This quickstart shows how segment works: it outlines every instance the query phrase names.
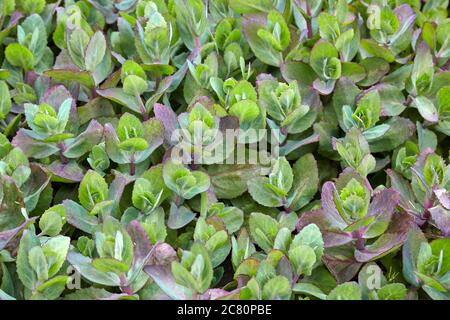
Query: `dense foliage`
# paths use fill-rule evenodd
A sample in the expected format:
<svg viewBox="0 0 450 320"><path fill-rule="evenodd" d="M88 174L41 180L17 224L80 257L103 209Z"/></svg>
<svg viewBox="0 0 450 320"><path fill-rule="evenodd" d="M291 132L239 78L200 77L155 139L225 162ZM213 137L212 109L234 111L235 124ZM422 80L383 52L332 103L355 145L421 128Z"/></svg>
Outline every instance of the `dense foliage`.
<svg viewBox="0 0 450 320"><path fill-rule="evenodd" d="M447 0L80 0L0 0L0 299L450 299L450 23ZM231 144L243 152L236 154L227 149L214 158L211 151L224 132L233 132ZM252 148L266 138L253 132L277 132L252 160ZM181 159L174 156L174 150L182 151Z"/></svg>

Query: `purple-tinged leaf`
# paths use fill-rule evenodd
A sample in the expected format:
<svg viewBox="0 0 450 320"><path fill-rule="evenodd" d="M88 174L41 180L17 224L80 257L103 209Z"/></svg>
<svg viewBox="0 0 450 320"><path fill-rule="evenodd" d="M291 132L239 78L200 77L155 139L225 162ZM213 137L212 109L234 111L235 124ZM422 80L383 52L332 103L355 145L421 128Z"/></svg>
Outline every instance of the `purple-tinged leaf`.
<svg viewBox="0 0 450 320"><path fill-rule="evenodd" d="M198 300L218 300L223 299L229 296L235 295L237 293L235 292L231 293L225 290L218 288L211 288L213 289L208 289L206 292L199 296L198 295ZM237 300L238 298L238 296L233 299Z"/></svg>
<svg viewBox="0 0 450 320"><path fill-rule="evenodd" d="M277 274L278 274L287 278L290 282L295 281L295 278L291 263L290 264L289 258L285 255L283 255L277 266L276 271L277 269Z"/></svg>
<svg viewBox="0 0 450 320"><path fill-rule="evenodd" d="M436 206L434 207L429 209L429 211L434 222L444 237L449 237L450 235L450 211L440 206Z"/></svg>
<svg viewBox="0 0 450 320"><path fill-rule="evenodd" d="M0 176L0 231L3 231L15 228L23 223L25 219L21 213L21 209L25 207L24 201L22 195L20 191L15 184L12 178L5 176Z"/></svg>
<svg viewBox="0 0 450 320"><path fill-rule="evenodd" d="M315 133L310 136L300 140L287 140L280 148L280 156L285 156L299 148L313 143L319 142L320 138L320 134L316 133Z"/></svg>
<svg viewBox="0 0 450 320"><path fill-rule="evenodd" d="M119 164L123 164L128 163L130 162L128 158L118 147L120 141L115 130L111 124L107 123L104 127L104 128L106 151L111 160Z"/></svg>
<svg viewBox="0 0 450 320"><path fill-rule="evenodd" d="M178 285L175 280L172 274L170 265L160 266L162 265L151 265L145 267L144 270L163 291L171 298L175 300L181 300L192 299L192 293L185 287Z"/></svg>
<svg viewBox="0 0 450 320"><path fill-rule="evenodd" d="M369 215L379 217L391 216L396 208L400 200L400 194L394 190L390 188L384 189L376 193L373 197L371 202L369 206Z"/></svg>
<svg viewBox="0 0 450 320"><path fill-rule="evenodd" d="M20 129L16 135L11 142L13 146L21 149L27 157L39 159L45 158L49 156L54 154L59 151L59 148L54 144L47 143L39 141L33 139L26 133L24 129Z"/></svg>
<svg viewBox="0 0 450 320"><path fill-rule="evenodd" d="M151 251L153 247L149 240L146 232L142 226L137 220L132 220L127 227L127 231L131 238L133 242L134 246L134 254L133 258L135 262L141 261L145 261L148 257L149 252Z"/></svg>
<svg viewBox="0 0 450 320"><path fill-rule="evenodd" d="M100 143L103 137L103 126L96 121L97 120L92 120L89 124L86 130L77 137L71 141L71 143L64 149L63 155L68 158L79 158L88 152L90 152L94 146Z"/></svg>
<svg viewBox="0 0 450 320"><path fill-rule="evenodd" d="M74 183L78 182L82 180L84 176L84 172L77 162L73 160L64 163L58 160L54 160L47 168L54 176L52 178L53 181L69 183Z"/></svg>
<svg viewBox="0 0 450 320"><path fill-rule="evenodd" d="M79 83L89 88L93 88L95 86L95 82L91 74L87 71L83 71L67 69L52 69L54 70L49 70L44 73L47 76L59 81L74 81Z"/></svg>
<svg viewBox="0 0 450 320"><path fill-rule="evenodd" d="M332 93L334 89L336 82L337 81L331 80L325 81L318 78L313 82L313 88L322 95L328 95Z"/></svg>
<svg viewBox="0 0 450 320"><path fill-rule="evenodd" d="M328 216L324 209L321 209L304 213L299 219L296 226L297 231L299 231L305 227L310 224L316 224L321 231L323 238L325 247L334 247L342 245L348 243L353 240L353 236L350 232L346 232L340 231L346 227L344 225L338 224ZM342 225L344 227L341 229Z"/></svg>
<svg viewBox="0 0 450 320"><path fill-rule="evenodd" d="M439 201L442 206L447 209L450 210L450 192L443 188L433 188L433 191L435 195Z"/></svg>
<svg viewBox="0 0 450 320"><path fill-rule="evenodd" d="M156 119L160 120L162 122L164 129L164 134L166 141L170 143L172 134L173 134L176 129L178 125L178 121L177 116L173 110L169 107L162 104L156 103L155 102L153 109Z"/></svg>
<svg viewBox="0 0 450 320"><path fill-rule="evenodd" d="M399 6L394 9L394 13L397 17L398 21L398 28L395 35L394 35L392 40L391 38L391 43L394 42L408 31L409 32L408 28L409 29L414 26L414 22L416 21L416 15L413 9L407 4L404 4Z"/></svg>
<svg viewBox="0 0 450 320"><path fill-rule="evenodd" d="M392 189L384 189L379 192L375 194L369 206L368 215L374 217L374 221L365 231L362 237L365 238L373 238L378 236L382 234L388 227L392 216L400 201L400 194Z"/></svg>
<svg viewBox="0 0 450 320"><path fill-rule="evenodd" d="M226 132L226 130L238 130L239 128L239 118L235 116L225 116L220 118L219 127L220 131L222 132Z"/></svg>
<svg viewBox="0 0 450 320"><path fill-rule="evenodd" d="M99 95L103 97L111 100L128 108L137 113L142 114L144 110L143 110L134 96L129 95L124 92L122 88L110 88L108 89L97 89L96 91Z"/></svg>
<svg viewBox="0 0 450 320"><path fill-rule="evenodd" d="M362 265L363 264L357 261L356 262L353 251L353 247L349 245L326 249L324 255L322 258L322 260L328 269L332 274L339 284L349 281L355 277Z"/></svg>
<svg viewBox="0 0 450 320"><path fill-rule="evenodd" d="M134 247L133 256L133 262L129 274L132 275L128 277L128 283L132 283L140 274L144 266L149 260L151 256L154 252L157 244L153 247L149 240L146 232L140 223L136 220L130 222L127 228L127 231L131 238L133 242Z"/></svg>
<svg viewBox="0 0 450 320"><path fill-rule="evenodd" d="M379 258L396 249L403 244L404 241L406 241L408 231L412 223L412 217L405 213L397 213L393 215L392 220L388 228L384 234L380 236L377 240L363 249L355 251L355 257L358 262L367 262Z"/></svg>
<svg viewBox="0 0 450 320"><path fill-rule="evenodd" d="M25 229L37 219L37 217L33 217L29 219L28 219L19 226L13 229L0 232L0 251L4 249L13 239L19 236L21 232Z"/></svg>
<svg viewBox="0 0 450 320"><path fill-rule="evenodd" d="M66 210L66 218L68 223L76 228L85 232L89 234L93 234L99 223L98 219L95 216L89 215L89 212L77 203L71 200L64 200L63 204Z"/></svg>
<svg viewBox="0 0 450 320"><path fill-rule="evenodd" d="M50 181L50 178L44 170L39 164L35 163L30 164L31 173L30 178L26 182L21 188L21 190L25 196L24 200L25 202L25 207L29 213L30 212L35 209L39 199L41 193L46 187Z"/></svg>
<svg viewBox="0 0 450 320"><path fill-rule="evenodd" d="M262 28L267 24L267 20L265 15L257 14L249 14L244 16L244 19L242 23L242 27L244 35L250 46L252 50L255 54L257 58L266 64L278 67L282 62L282 55L265 42L262 38L258 36L258 30Z"/></svg>
<svg viewBox="0 0 450 320"><path fill-rule="evenodd" d="M283 77L287 82L296 81L298 82L300 86L311 86L315 79L316 79L316 75L314 71L308 64L298 61L289 61L284 63L280 67L281 73Z"/></svg>
<svg viewBox="0 0 450 320"><path fill-rule="evenodd" d="M110 183L109 192L109 200L118 200L122 198L122 195L126 186L133 181L129 176L121 173L117 171L115 171L115 177L111 184Z"/></svg>
<svg viewBox="0 0 450 320"><path fill-rule="evenodd" d="M108 24L112 24L116 21L119 16L117 12L113 6L114 2L105 4L105 2L90 0L87 1L95 8L104 16L106 21ZM124 3L128 4L132 4L135 2L131 1L124 1ZM120 2L117 3L120 5Z"/></svg>
<svg viewBox="0 0 450 320"><path fill-rule="evenodd" d="M115 113L112 104L109 100L102 97L97 97L91 100L86 104L82 106L77 108L78 109L79 119L81 125L89 122L90 120L102 118L113 117L115 116Z"/></svg>
<svg viewBox="0 0 450 320"><path fill-rule="evenodd" d="M397 191L400 195L400 200L399 204L402 209L411 214L418 216L420 215L421 209L419 205L416 202L413 191L411 187L409 182L404 179L401 175L394 171L389 168L386 172L389 178L392 188Z"/></svg>
<svg viewBox="0 0 450 320"><path fill-rule="evenodd" d="M144 137L147 141L148 145L147 149L141 152L137 153L135 160L135 163L138 163L147 159L150 154L158 147L163 144L164 136L164 130L163 125L161 121L155 118L151 118L143 123L144 129Z"/></svg>
<svg viewBox="0 0 450 320"><path fill-rule="evenodd" d="M19 20L23 17L23 13L22 13L18 11L14 11L12 14L9 22L4 29L0 30L0 43L2 43L4 39L8 36L11 30L18 24Z"/></svg>
<svg viewBox="0 0 450 320"><path fill-rule="evenodd" d="M40 98L40 103L46 103L50 105L54 108L57 113L60 107L66 99L72 99L72 101L67 128L72 129L71 132L78 130L78 113L76 105L76 99L74 99L69 91L62 85L56 85L46 90L45 94Z"/></svg>
<svg viewBox="0 0 450 320"><path fill-rule="evenodd" d="M48 89L45 93L40 99L40 103L46 103L52 106L57 111L58 111L60 106L66 99L73 98L69 91L62 85L57 85Z"/></svg>
<svg viewBox="0 0 450 320"><path fill-rule="evenodd" d="M79 71L78 67L74 64L70 55L69 54L68 50L64 49L62 49L60 53L56 56L55 63L53 67L55 69L67 69L75 71Z"/></svg>
<svg viewBox="0 0 450 320"><path fill-rule="evenodd" d="M171 229L175 229L173 230L179 229L185 226L192 221L195 217L195 213L183 205L178 207L173 203L171 203L170 211L168 220L167 221L167 226Z"/></svg>
<svg viewBox="0 0 450 320"><path fill-rule="evenodd" d="M121 293L123 294L111 294L110 296L103 298L98 298L98 300L138 300L139 298L138 294L132 295L125 293Z"/></svg>
<svg viewBox="0 0 450 320"><path fill-rule="evenodd" d="M158 243L153 247L155 248L153 253L150 257L149 261L146 263L149 265L171 265L172 262L177 260L177 252L169 244L165 243Z"/></svg>
<svg viewBox="0 0 450 320"><path fill-rule="evenodd" d="M337 191L335 184L331 182L326 182L322 187L321 199L322 207L324 212L329 218L332 227L342 230L347 226L347 224L342 217L338 210L337 210L334 198Z"/></svg>

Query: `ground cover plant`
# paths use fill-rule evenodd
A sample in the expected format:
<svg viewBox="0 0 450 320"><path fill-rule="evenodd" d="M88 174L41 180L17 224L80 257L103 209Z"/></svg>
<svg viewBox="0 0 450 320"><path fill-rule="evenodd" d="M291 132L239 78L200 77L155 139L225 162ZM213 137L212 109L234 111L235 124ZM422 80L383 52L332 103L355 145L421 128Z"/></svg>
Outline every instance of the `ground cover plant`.
<svg viewBox="0 0 450 320"><path fill-rule="evenodd" d="M450 29L449 0L121 0L1 0L0 13L0 299L142 299L258 299L385 300L450 299Z"/></svg>

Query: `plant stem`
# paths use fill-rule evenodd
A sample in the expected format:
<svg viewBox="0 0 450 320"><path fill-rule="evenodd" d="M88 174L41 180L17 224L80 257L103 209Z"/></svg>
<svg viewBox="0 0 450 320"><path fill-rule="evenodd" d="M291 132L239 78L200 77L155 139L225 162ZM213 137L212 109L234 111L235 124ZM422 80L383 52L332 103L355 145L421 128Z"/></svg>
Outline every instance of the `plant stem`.
<svg viewBox="0 0 450 320"><path fill-rule="evenodd" d="M149 117L147 111L143 102L139 94L137 93L136 92L135 97L140 107L141 113L145 122L146 121L150 118Z"/></svg>
<svg viewBox="0 0 450 320"><path fill-rule="evenodd" d="M300 275L296 275L298 274L294 275L292 282L292 285L295 285L298 281L300 279Z"/></svg>
<svg viewBox="0 0 450 320"><path fill-rule="evenodd" d="M200 213L201 217L202 217L206 218L207 212L207 193L206 191L202 193L201 194L201 208Z"/></svg>
<svg viewBox="0 0 450 320"><path fill-rule="evenodd" d="M359 237L356 241L356 248L359 250L363 250L365 247L365 239L361 237Z"/></svg>
<svg viewBox="0 0 450 320"><path fill-rule="evenodd" d="M131 285L129 285L127 280L125 276L126 275L120 275L120 281L121 283L120 288L122 292L127 294L132 296L133 292Z"/></svg>
<svg viewBox="0 0 450 320"><path fill-rule="evenodd" d="M136 167L135 163L134 154L131 156L130 163L130 172L129 172L131 176L134 176L135 174Z"/></svg>
<svg viewBox="0 0 450 320"><path fill-rule="evenodd" d="M64 150L65 152L66 146L64 142L60 142L58 145L58 146L60 150L60 159L62 163L63 164L67 164L69 161L70 160L63 155Z"/></svg>
<svg viewBox="0 0 450 320"><path fill-rule="evenodd" d="M97 88L93 87L95 88L93 88L91 94L92 92L92 97L93 99L97 97L97 90L96 92Z"/></svg>
<svg viewBox="0 0 450 320"><path fill-rule="evenodd" d="M175 204L178 208L180 206L182 202L182 198L179 196L177 196L175 200Z"/></svg>

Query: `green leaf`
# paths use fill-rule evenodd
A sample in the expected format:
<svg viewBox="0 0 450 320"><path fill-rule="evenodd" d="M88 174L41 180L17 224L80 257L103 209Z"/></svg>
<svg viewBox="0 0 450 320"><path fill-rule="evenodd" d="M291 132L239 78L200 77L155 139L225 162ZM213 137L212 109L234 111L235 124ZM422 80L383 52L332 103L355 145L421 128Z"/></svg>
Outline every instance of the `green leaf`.
<svg viewBox="0 0 450 320"><path fill-rule="evenodd" d="M238 102L237 102L231 107L229 111L230 115L233 115L239 118L239 121L242 127L243 126L248 127L249 123L254 120L259 116L260 112L260 110L256 102L249 100L242 100Z"/></svg>
<svg viewBox="0 0 450 320"><path fill-rule="evenodd" d="M361 300L362 298L361 290L357 283L355 282L348 282L339 285L328 294L327 299L328 300Z"/></svg>
<svg viewBox="0 0 450 320"><path fill-rule="evenodd" d="M63 204L66 209L67 223L85 232L92 234L97 226L98 222L97 218L89 214L89 212L80 205L74 201L70 200L63 200Z"/></svg>
<svg viewBox="0 0 450 320"><path fill-rule="evenodd" d="M140 77L135 75L130 75L125 78L125 79L123 83L123 88L125 93L132 96L140 95L144 93L147 89L148 85L146 81Z"/></svg>
<svg viewBox="0 0 450 320"><path fill-rule="evenodd" d="M126 264L121 261L117 260L113 258L97 258L92 261L92 266L98 270L104 272L110 272L115 273L119 275L128 271L130 267Z"/></svg>
<svg viewBox="0 0 450 320"><path fill-rule="evenodd" d="M92 170L89 170L84 177L80 184L78 195L81 204L89 211L93 209L95 205L107 199L108 199L108 186L103 178L96 172Z"/></svg>
<svg viewBox="0 0 450 320"><path fill-rule="evenodd" d="M290 299L292 291L289 281L286 277L280 276L276 276L265 283L263 287L262 294L262 298L268 300L286 300Z"/></svg>
<svg viewBox="0 0 450 320"><path fill-rule="evenodd" d="M269 252L273 247L275 239L278 233L279 227L278 222L274 219L269 216L262 213L255 212L250 215L249 222L250 232L252 236L256 242L264 251Z"/></svg>
<svg viewBox="0 0 450 320"><path fill-rule="evenodd" d="M67 259L72 266L84 277L91 282L107 286L119 286L121 282L119 276L114 273L110 273L102 272L96 269L92 265L92 261L91 259L80 254L75 252L69 252Z"/></svg>
<svg viewBox="0 0 450 320"><path fill-rule="evenodd" d="M128 108L133 111L138 113L141 114L143 110L142 110L135 97L125 93L122 88L111 88L107 89L99 89L95 91L101 96L111 100L119 104Z"/></svg>
<svg viewBox="0 0 450 320"><path fill-rule="evenodd" d="M326 300L327 296L321 289L314 285L309 283L298 283L294 285L292 289L293 293L299 294L308 295L315 297L322 300Z"/></svg>
<svg viewBox="0 0 450 320"><path fill-rule="evenodd" d="M97 31L91 38L87 46L85 56L85 62L86 70L93 72L102 61L104 57L106 50L106 41L104 36L101 31Z"/></svg>
<svg viewBox="0 0 450 320"><path fill-rule="evenodd" d="M209 188L210 184L210 180L208 175L200 171L191 172L181 164L179 164L172 162L168 162L164 165L163 172L163 177L166 184L170 189L186 199L191 199L196 195L205 191Z"/></svg>
<svg viewBox="0 0 450 320"><path fill-rule="evenodd" d="M273 5L273 4L272 0L251 0L247 1L239 0L230 0L229 3L230 8L237 13L243 14L263 12L268 12Z"/></svg>
<svg viewBox="0 0 450 320"><path fill-rule="evenodd" d="M339 25L338 20L336 17L330 14L323 12L318 17L319 30L321 38L325 39L331 42L335 42L339 36L340 34L340 29Z"/></svg>
<svg viewBox="0 0 450 320"><path fill-rule="evenodd" d="M211 177L211 183L214 188L217 197L221 199L232 199L244 193L247 189L247 181L256 174L259 174L260 166L251 164L231 164L226 166L220 165L211 165L207 168L209 176Z"/></svg>
<svg viewBox="0 0 450 320"><path fill-rule="evenodd" d="M331 79L337 79L340 77L341 69L341 64L337 59L338 53L335 47L330 43L326 41L322 41L315 44L311 51L310 60L311 66L317 74L317 75L326 80Z"/></svg>
<svg viewBox="0 0 450 320"><path fill-rule="evenodd" d="M403 300L405 299L407 294L407 290L404 284L400 283L391 283L393 284L388 284L384 286L377 291L377 295L379 300Z"/></svg>
<svg viewBox="0 0 450 320"><path fill-rule="evenodd" d="M68 48L69 54L75 64L81 69L85 69L85 56L86 48L89 42L89 35L81 28L76 28L70 35L69 39Z"/></svg>
<svg viewBox="0 0 450 320"><path fill-rule="evenodd" d="M263 30L265 26L266 21L265 17L261 16L254 16L250 17L245 17L243 24L243 28L244 34L252 50L257 58L263 62L269 65L274 66L279 66L282 62L282 55L279 51L275 50L273 46L262 38L260 36L259 30Z"/></svg>
<svg viewBox="0 0 450 320"><path fill-rule="evenodd" d="M27 71L32 70L34 66L34 58L33 54L29 49L22 45L17 43L12 43L7 46L5 50L5 56L9 63L14 66L19 67Z"/></svg>
<svg viewBox="0 0 450 320"><path fill-rule="evenodd" d="M314 265L318 260L314 251L310 246L299 244L301 245L291 245L291 248L289 249L288 256L295 273L299 275L304 275L308 276L311 275L312 271Z"/></svg>
<svg viewBox="0 0 450 320"><path fill-rule="evenodd" d="M34 288L37 278L32 266L29 261L29 253L31 250L33 248L40 245L39 241L33 231L26 230L24 232L19 246L17 258L16 262L17 266L17 272L20 280L25 287L31 290Z"/></svg>
<svg viewBox="0 0 450 320"><path fill-rule="evenodd" d="M443 275L450 271L450 239L446 238L444 239L438 239L434 240L430 243L432 252L432 254L439 257L442 251L443 258L441 264L440 275Z"/></svg>
<svg viewBox="0 0 450 320"><path fill-rule="evenodd" d="M45 282L48 278L49 277L48 272L48 266L44 252L40 246L35 246L29 251L28 256L29 261L30 265L33 269L37 275L37 279L41 282Z"/></svg>
<svg viewBox="0 0 450 320"><path fill-rule="evenodd" d="M426 120L434 123L438 122L438 112L436 108L432 102L428 99L425 97L420 96L412 99L421 116Z"/></svg>
<svg viewBox="0 0 450 320"><path fill-rule="evenodd" d="M283 197L286 193L284 191L271 184L269 178L265 177L257 177L252 179L247 182L249 192L253 199L260 204L264 206L271 207L280 207L283 203Z"/></svg>
<svg viewBox="0 0 450 320"><path fill-rule="evenodd" d="M57 235L61 232L66 216L66 210L63 205L56 205L49 209L44 212L39 221L39 226L41 230L42 234L44 234L52 237Z"/></svg>
<svg viewBox="0 0 450 320"><path fill-rule="evenodd" d="M176 261L172 262L172 272L175 279L178 283L201 293L205 292L209 287L213 278L213 270L208 253L205 247L198 243L194 243L191 249L191 251L184 254L180 263Z"/></svg>
<svg viewBox="0 0 450 320"><path fill-rule="evenodd" d="M400 117L393 117L384 123L389 125L389 129L384 135L373 140L369 143L371 152L373 153L385 151L392 150L402 144L414 133L415 129L414 123L412 123L409 119Z"/></svg>
<svg viewBox="0 0 450 320"><path fill-rule="evenodd" d="M292 242L291 247L302 245L308 246L314 250L318 262L321 258L324 251L324 243L321 232L317 225L313 224L309 224L300 231L294 238Z"/></svg>
<svg viewBox="0 0 450 320"><path fill-rule="evenodd" d="M361 48L371 56L382 58L388 62L391 63L395 61L395 56L391 51L391 50L377 43L373 40L369 39L362 39L360 43Z"/></svg>
<svg viewBox="0 0 450 320"><path fill-rule="evenodd" d="M50 239L43 244L42 248L45 256L46 256L47 262L49 267L48 272L49 277L55 276L65 262L68 251L70 244L70 238L65 236L57 236Z"/></svg>
<svg viewBox="0 0 450 320"><path fill-rule="evenodd" d="M319 174L316 160L312 154L306 154L298 159L293 166L293 174L294 172L293 184L288 196L289 209L296 211L308 204L317 192L319 183Z"/></svg>
<svg viewBox="0 0 450 320"><path fill-rule="evenodd" d="M79 71L67 69L53 69L45 72L44 74L50 77L60 81L74 81L79 83L89 88L93 88L95 86L95 82L92 76L89 72L85 71Z"/></svg>
<svg viewBox="0 0 450 320"><path fill-rule="evenodd" d="M415 58L411 75L411 80L417 96L428 91L431 87L434 74L434 69L433 58L429 48L424 41L422 42L417 50Z"/></svg>
<svg viewBox="0 0 450 320"><path fill-rule="evenodd" d="M5 81L0 81L0 119L4 119L9 112L10 112L11 106L11 98L10 94L9 89Z"/></svg>

